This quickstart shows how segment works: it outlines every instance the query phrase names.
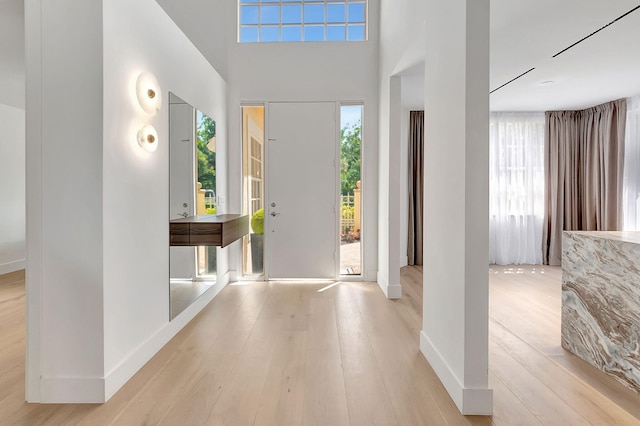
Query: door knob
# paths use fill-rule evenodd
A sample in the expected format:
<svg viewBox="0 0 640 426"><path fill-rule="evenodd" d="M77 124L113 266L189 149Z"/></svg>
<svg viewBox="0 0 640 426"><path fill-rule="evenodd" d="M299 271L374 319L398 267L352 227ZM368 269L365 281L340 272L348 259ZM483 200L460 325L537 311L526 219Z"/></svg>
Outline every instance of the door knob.
<svg viewBox="0 0 640 426"><path fill-rule="evenodd" d="M280 213L272 212L270 213L272 217L275 217L276 215L280 215L278 214Z"/></svg>

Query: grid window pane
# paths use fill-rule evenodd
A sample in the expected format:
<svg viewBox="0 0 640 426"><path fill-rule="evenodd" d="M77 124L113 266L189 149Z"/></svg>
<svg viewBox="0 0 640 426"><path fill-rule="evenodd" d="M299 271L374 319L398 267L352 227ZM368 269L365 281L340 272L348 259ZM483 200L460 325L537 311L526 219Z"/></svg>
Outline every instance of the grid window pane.
<svg viewBox="0 0 640 426"><path fill-rule="evenodd" d="M346 40L346 29L345 25L339 25L335 26L327 26L327 41L342 41Z"/></svg>
<svg viewBox="0 0 640 426"><path fill-rule="evenodd" d="M282 24L302 24L302 5L282 5Z"/></svg>
<svg viewBox="0 0 640 426"><path fill-rule="evenodd" d="M304 26L304 41L324 41L324 26Z"/></svg>
<svg viewBox="0 0 640 426"><path fill-rule="evenodd" d="M365 41L367 36L366 21L366 8L367 0L238 0L239 10L239 42L310 41Z"/></svg>
<svg viewBox="0 0 640 426"><path fill-rule="evenodd" d="M280 27L276 26L271 26L267 27L263 25L260 29L260 42L274 42L279 41L279 37Z"/></svg>
<svg viewBox="0 0 640 426"><path fill-rule="evenodd" d="M240 34L240 41L243 42L258 42L258 27L241 27Z"/></svg>
<svg viewBox="0 0 640 426"><path fill-rule="evenodd" d="M364 4L349 4L348 9L348 18L350 23L361 23L365 22L365 9Z"/></svg>
<svg viewBox="0 0 640 426"><path fill-rule="evenodd" d="M289 42L298 41L302 41L302 26L287 26L282 28L282 41Z"/></svg>
<svg viewBox="0 0 640 426"><path fill-rule="evenodd" d="M351 41L363 41L365 38L365 26L363 25L349 25L348 28L348 40Z"/></svg>
<svg viewBox="0 0 640 426"><path fill-rule="evenodd" d="M324 5L314 4L309 5L305 4L304 9L304 23L324 23Z"/></svg>
<svg viewBox="0 0 640 426"><path fill-rule="evenodd" d="M260 15L261 24L280 24L280 15L279 17L280 10L280 6L261 6L261 17Z"/></svg>
<svg viewBox="0 0 640 426"><path fill-rule="evenodd" d="M327 4L327 23L345 23L345 13L346 9L344 4Z"/></svg>
<svg viewBox="0 0 640 426"><path fill-rule="evenodd" d="M241 11L241 24L258 24L258 19L259 15L257 6L242 6Z"/></svg>

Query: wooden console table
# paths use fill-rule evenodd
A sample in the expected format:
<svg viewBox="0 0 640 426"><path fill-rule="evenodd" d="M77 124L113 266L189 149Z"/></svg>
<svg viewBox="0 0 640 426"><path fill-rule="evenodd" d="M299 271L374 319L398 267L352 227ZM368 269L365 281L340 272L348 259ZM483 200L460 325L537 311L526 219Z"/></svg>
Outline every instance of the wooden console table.
<svg viewBox="0 0 640 426"><path fill-rule="evenodd" d="M248 215L230 214L224 214L220 215L200 215L177 219L170 221L170 246L216 246L225 247L248 233L249 229L249 220Z"/></svg>

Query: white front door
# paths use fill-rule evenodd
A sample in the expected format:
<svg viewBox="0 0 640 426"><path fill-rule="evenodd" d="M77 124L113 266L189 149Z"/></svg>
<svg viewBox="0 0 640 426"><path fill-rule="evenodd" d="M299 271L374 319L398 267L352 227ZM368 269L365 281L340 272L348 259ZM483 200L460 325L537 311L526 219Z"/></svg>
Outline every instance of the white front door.
<svg viewBox="0 0 640 426"><path fill-rule="evenodd" d="M267 174L267 202L265 207L267 256L267 273L269 279L290 278L335 279L337 272L336 262L337 238L337 193L336 150L338 137L336 127L336 104L331 102L311 103L268 103Z"/></svg>

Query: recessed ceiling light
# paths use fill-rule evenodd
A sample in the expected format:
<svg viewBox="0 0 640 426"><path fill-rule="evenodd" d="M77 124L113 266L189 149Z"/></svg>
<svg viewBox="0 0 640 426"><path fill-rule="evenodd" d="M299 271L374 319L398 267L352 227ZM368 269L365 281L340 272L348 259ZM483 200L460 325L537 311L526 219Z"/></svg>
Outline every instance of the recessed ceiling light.
<svg viewBox="0 0 640 426"><path fill-rule="evenodd" d="M555 84L555 81L551 80L546 80L539 83L539 86L549 86Z"/></svg>

